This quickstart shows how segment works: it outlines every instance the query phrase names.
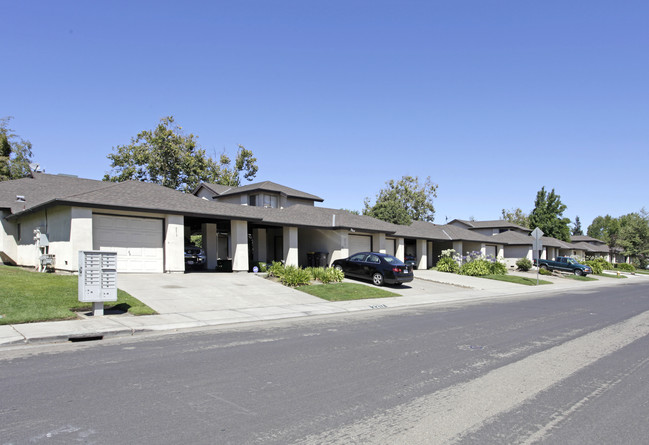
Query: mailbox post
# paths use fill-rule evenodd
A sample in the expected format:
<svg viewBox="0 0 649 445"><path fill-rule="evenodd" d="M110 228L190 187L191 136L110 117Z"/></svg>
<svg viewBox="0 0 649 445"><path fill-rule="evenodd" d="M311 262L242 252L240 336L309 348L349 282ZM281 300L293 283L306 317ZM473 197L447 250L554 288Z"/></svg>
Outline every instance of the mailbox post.
<svg viewBox="0 0 649 445"><path fill-rule="evenodd" d="M78 298L80 302L93 302L93 316L104 316L103 302L107 301L117 301L117 273L116 268L117 256L117 252L95 251L79 251L79 268L78 291Z"/></svg>

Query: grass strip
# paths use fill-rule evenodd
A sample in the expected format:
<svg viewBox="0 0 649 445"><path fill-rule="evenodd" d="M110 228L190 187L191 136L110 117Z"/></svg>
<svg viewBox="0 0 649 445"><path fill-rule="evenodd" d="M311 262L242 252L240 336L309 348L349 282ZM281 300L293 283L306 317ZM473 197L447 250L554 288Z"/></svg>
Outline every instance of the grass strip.
<svg viewBox="0 0 649 445"><path fill-rule="evenodd" d="M75 311L92 310L92 303L83 303L78 301L78 277L74 275L63 275L35 272L17 267L7 266L0 266L0 325L73 319L77 318ZM113 309L135 315L144 315L155 314L154 310L122 290L118 290L118 301L104 303L105 310Z"/></svg>
<svg viewBox="0 0 649 445"><path fill-rule="evenodd" d="M537 281L536 278L523 277L511 275L486 275L481 278L485 278L494 280L514 283L533 286L537 285ZM545 280L538 279L538 285L550 284L554 284L552 282Z"/></svg>
<svg viewBox="0 0 649 445"><path fill-rule="evenodd" d="M356 283L331 283L329 284L315 285L299 286L296 289L317 297L330 301L343 301L363 299L380 298L399 296L398 294L379 288Z"/></svg>
<svg viewBox="0 0 649 445"><path fill-rule="evenodd" d="M599 277L615 278L616 279L629 278L625 275L621 274L620 275L614 274L602 273L597 275Z"/></svg>
<svg viewBox="0 0 649 445"><path fill-rule="evenodd" d="M567 275L566 274L565 278L580 281L597 281L597 278L595 278L587 276Z"/></svg>

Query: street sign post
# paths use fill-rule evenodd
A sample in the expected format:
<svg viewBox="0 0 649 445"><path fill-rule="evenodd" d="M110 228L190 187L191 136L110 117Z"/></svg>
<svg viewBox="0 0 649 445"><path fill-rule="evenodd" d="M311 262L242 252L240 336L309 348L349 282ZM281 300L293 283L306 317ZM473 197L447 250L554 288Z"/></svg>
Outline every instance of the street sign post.
<svg viewBox="0 0 649 445"><path fill-rule="evenodd" d="M533 256L537 261L537 286L539 283L539 278L540 262L541 252L543 248L542 237L544 233L541 229L537 227L532 231L531 235L533 238L532 248L533 250Z"/></svg>

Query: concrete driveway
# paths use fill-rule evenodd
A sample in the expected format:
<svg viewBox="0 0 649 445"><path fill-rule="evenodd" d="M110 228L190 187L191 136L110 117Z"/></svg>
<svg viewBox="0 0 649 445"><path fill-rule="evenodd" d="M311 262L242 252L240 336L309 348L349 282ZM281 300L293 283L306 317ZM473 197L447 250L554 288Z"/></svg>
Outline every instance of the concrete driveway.
<svg viewBox="0 0 649 445"><path fill-rule="evenodd" d="M321 299L271 281L251 273L190 273L186 274L119 274L117 284L118 288L124 290L161 314L196 312L235 309L290 305L295 304L322 303Z"/></svg>

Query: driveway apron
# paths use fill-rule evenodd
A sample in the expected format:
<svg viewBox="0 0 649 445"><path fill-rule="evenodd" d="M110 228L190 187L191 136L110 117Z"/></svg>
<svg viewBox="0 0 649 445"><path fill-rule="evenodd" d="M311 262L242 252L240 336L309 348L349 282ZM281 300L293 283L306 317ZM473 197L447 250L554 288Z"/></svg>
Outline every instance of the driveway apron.
<svg viewBox="0 0 649 445"><path fill-rule="evenodd" d="M251 273L190 273L186 274L120 274L117 279L117 287L127 292L161 314L180 313L290 305L295 304L322 303L322 300Z"/></svg>

